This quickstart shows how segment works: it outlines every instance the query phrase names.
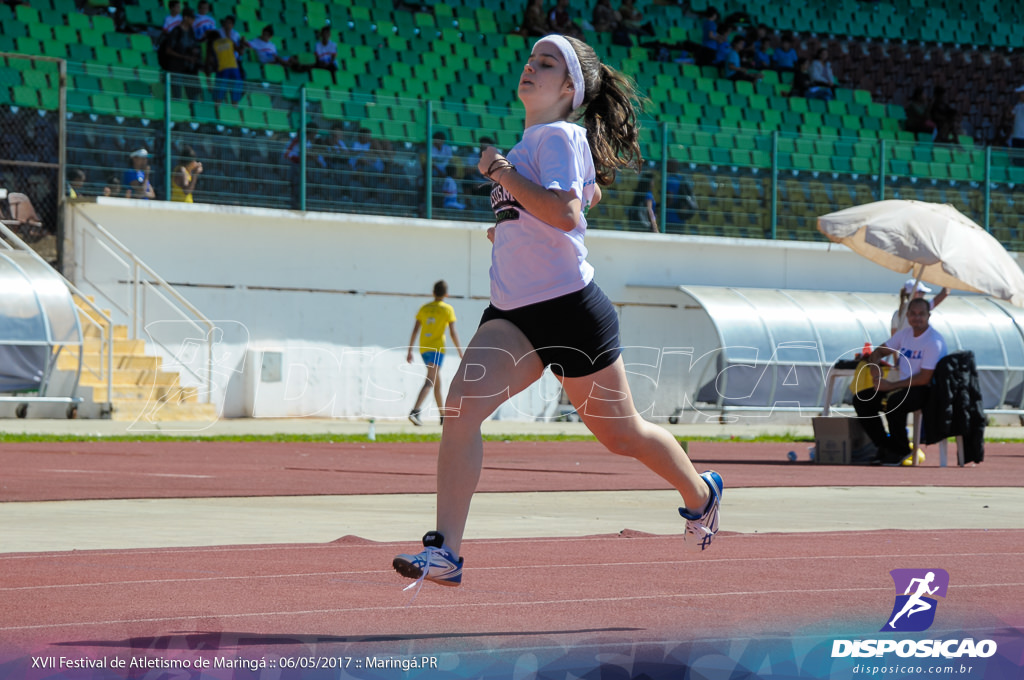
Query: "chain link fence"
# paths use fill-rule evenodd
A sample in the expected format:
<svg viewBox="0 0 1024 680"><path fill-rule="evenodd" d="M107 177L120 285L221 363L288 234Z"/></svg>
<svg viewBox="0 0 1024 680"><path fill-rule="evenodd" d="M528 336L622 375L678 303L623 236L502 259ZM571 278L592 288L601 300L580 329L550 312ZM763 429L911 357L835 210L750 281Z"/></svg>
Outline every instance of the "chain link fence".
<svg viewBox="0 0 1024 680"><path fill-rule="evenodd" d="M61 175L61 157L62 119L60 113L60 99L62 62L55 59L0 53L0 218L49 262L58 264L58 234L60 227L60 205L65 185Z"/></svg>

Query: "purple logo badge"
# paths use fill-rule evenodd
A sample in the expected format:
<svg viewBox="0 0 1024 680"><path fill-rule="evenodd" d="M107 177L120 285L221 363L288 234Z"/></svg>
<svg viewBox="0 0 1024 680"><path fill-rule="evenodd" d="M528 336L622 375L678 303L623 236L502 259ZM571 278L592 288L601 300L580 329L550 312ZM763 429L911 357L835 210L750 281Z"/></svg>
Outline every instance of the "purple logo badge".
<svg viewBox="0 0 1024 680"><path fill-rule="evenodd" d="M890 572L894 582L896 593L894 606L886 625L880 630L884 632L918 632L927 630L934 621L937 604L935 597L945 597L948 589L950 575L944 569L895 569Z"/></svg>

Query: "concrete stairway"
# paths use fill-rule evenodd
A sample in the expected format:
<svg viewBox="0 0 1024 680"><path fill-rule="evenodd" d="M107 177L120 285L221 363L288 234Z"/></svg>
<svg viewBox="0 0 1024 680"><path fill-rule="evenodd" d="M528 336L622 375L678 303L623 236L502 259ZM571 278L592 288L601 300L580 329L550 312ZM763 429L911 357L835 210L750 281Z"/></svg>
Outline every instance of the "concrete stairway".
<svg viewBox="0 0 1024 680"><path fill-rule="evenodd" d="M146 354L146 341L128 339L127 325L113 325L113 377L110 418L119 421L134 421L140 417L147 422L187 422L198 421L209 422L217 419L217 410L215 404L199 402L196 387L182 387L178 372L163 370L161 357ZM83 332L82 365L78 395L85 398L86 403L101 404L107 401L105 356L102 351L102 341L100 329L85 319L99 320L92 310L79 303L79 313ZM58 358L57 371L75 371L78 366L79 356L76 347L65 347ZM83 407L83 414L92 411Z"/></svg>

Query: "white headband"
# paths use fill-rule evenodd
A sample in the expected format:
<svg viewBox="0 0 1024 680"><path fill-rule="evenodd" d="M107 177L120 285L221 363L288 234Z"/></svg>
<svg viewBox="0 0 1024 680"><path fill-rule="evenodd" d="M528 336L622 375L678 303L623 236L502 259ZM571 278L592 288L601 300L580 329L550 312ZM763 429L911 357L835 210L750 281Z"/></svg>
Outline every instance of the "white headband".
<svg viewBox="0 0 1024 680"><path fill-rule="evenodd" d="M584 79L578 56L569 42L563 35L553 34L542 38L535 43L534 49L543 43L550 43L558 48L565 62L574 87L574 93L572 105L574 110L580 107L583 101L585 92Z"/></svg>

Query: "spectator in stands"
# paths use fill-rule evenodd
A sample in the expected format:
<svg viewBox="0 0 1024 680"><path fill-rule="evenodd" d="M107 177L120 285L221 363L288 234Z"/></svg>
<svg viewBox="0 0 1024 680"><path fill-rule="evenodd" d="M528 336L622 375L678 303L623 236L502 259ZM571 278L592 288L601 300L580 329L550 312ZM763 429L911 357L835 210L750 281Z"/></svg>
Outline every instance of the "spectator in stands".
<svg viewBox="0 0 1024 680"><path fill-rule="evenodd" d="M740 54L743 50L745 46L745 38L741 35L734 37L726 54L723 66L724 75L728 79L734 81L739 81L756 82L764 77L763 75L741 65Z"/></svg>
<svg viewBox="0 0 1024 680"><path fill-rule="evenodd" d="M217 23L214 17L210 14L211 4L206 0L201 0L198 4L193 27L196 39L203 42L208 31L217 29Z"/></svg>
<svg viewBox="0 0 1024 680"><path fill-rule="evenodd" d="M644 226L644 230L659 233L658 216L661 191L660 173L654 172L644 180L642 188L637 197L639 222Z"/></svg>
<svg viewBox="0 0 1024 680"><path fill-rule="evenodd" d="M724 24L719 30L720 41L714 58L713 65L720 66L724 65L732 47L732 42L736 28L730 24Z"/></svg>
<svg viewBox="0 0 1024 680"><path fill-rule="evenodd" d="M384 176L386 170L389 150L386 144L380 140L373 138L371 130L366 127L360 127L355 138L349 146L349 161L350 169L355 173L353 184L361 188L364 192L362 196L354 199L358 202L372 202L378 200L386 188L388 178Z"/></svg>
<svg viewBox="0 0 1024 680"><path fill-rule="evenodd" d="M779 71L794 71L799 57L792 43L792 37L788 35L784 35L780 42L780 46L775 49L772 58L772 62L775 69Z"/></svg>
<svg viewBox="0 0 1024 680"><path fill-rule="evenodd" d="M924 94L924 89L919 86L914 89L911 97L907 102L905 107L906 117L904 128L907 132L920 133L926 133L934 135L936 128L935 124L930 118L930 103Z"/></svg>
<svg viewBox="0 0 1024 680"><path fill-rule="evenodd" d="M194 13L190 8L186 7L181 11L182 19L180 24L173 29L161 46L164 58L161 62L166 70L172 73L193 76L198 74L203 63L200 42L196 40L193 29ZM187 96L191 98L199 93L195 86L184 87L180 82L175 85L175 97Z"/></svg>
<svg viewBox="0 0 1024 680"><path fill-rule="evenodd" d="M526 8L524 12L524 18L519 33L525 37L530 37L543 36L548 33L547 24L542 4L542 0L528 0Z"/></svg>
<svg viewBox="0 0 1024 680"><path fill-rule="evenodd" d="M703 65L709 65L713 63L717 54L721 39L718 31L717 22L719 18L719 14L717 9L713 7L708 7L705 11L702 25L701 50L697 51L696 58L697 63Z"/></svg>
<svg viewBox="0 0 1024 680"><path fill-rule="evenodd" d="M298 60L294 55L287 58L282 58L278 53L277 47L272 41L274 33L273 26L267 25L262 29L260 37L250 40L248 44L255 52L259 63L264 64L274 63L287 67L294 67L298 66Z"/></svg>
<svg viewBox="0 0 1024 680"><path fill-rule="evenodd" d="M373 138L370 128L365 127L359 127L356 138L350 145L350 166L354 169L361 172L379 174L384 172L385 166L385 148L379 141Z"/></svg>
<svg viewBox="0 0 1024 680"><path fill-rule="evenodd" d="M581 27L574 21L569 9L569 0L557 0L556 5L549 13L547 19L548 32L560 34L578 38L583 38Z"/></svg>
<svg viewBox="0 0 1024 680"><path fill-rule="evenodd" d="M83 195L83 190L87 176L84 170L80 168L69 168L66 173L66 194L68 198L73 199Z"/></svg>
<svg viewBox="0 0 1024 680"><path fill-rule="evenodd" d="M1013 148L1024 148L1024 85L1015 89L1018 96L1018 101L1011 111L1013 124L1009 140L1009 145Z"/></svg>
<svg viewBox="0 0 1024 680"><path fill-rule="evenodd" d="M107 183L102 190L102 195L106 197L117 197L121 195L122 191L122 186L121 179L115 175L109 178Z"/></svg>
<svg viewBox="0 0 1024 680"><path fill-rule="evenodd" d="M457 172L455 166L450 164L446 169L446 174L442 183L442 190L443 198L442 207L447 209L462 210L466 210L466 205L459 201L458 194Z"/></svg>
<svg viewBox="0 0 1024 680"><path fill-rule="evenodd" d="M941 143L957 143L957 111L948 101L946 97L946 89L940 85L934 88L934 94L930 114L930 118L936 125L935 141Z"/></svg>
<svg viewBox="0 0 1024 680"><path fill-rule="evenodd" d="M229 92L232 104L238 104L242 97L243 93L242 77L235 51L236 43L216 29L206 32L206 38L208 53L208 68L216 73L216 86L213 93L214 102L222 102L225 97L225 92Z"/></svg>
<svg viewBox="0 0 1024 680"><path fill-rule="evenodd" d="M432 171L434 176L439 177L443 177L447 176L448 167L453 155L453 148L447 143L447 139L445 133L441 131L433 132L431 153L432 157Z"/></svg>
<svg viewBox="0 0 1024 680"><path fill-rule="evenodd" d="M202 163L197 160L196 153L189 145L182 149L182 162L174 169L172 176L171 201L193 203L193 194L200 175L203 171Z"/></svg>
<svg viewBox="0 0 1024 680"><path fill-rule="evenodd" d="M619 17L619 23L621 27L631 34L638 35L654 36L655 32L651 22L645 22L643 14L635 7L633 0L622 0L618 11Z"/></svg>
<svg viewBox="0 0 1024 680"><path fill-rule="evenodd" d="M617 28L619 21L618 15L612 7L610 0L598 0L593 10L591 23L595 31L600 32L612 32Z"/></svg>
<svg viewBox="0 0 1024 680"><path fill-rule="evenodd" d="M760 70L771 69L773 66L773 54L771 38L766 36L760 40L758 45L753 48L752 57L752 68Z"/></svg>
<svg viewBox="0 0 1024 680"><path fill-rule="evenodd" d="M124 189L124 198L155 199L155 192L149 178L150 173L149 156L148 149L140 148L129 153L131 168L125 171L121 183Z"/></svg>
<svg viewBox="0 0 1024 680"><path fill-rule="evenodd" d="M244 67L242 62L241 55L242 51L249 46L247 42L235 28L235 17L232 15L227 15L221 22L221 34L231 39L235 46L235 56L242 79L245 79Z"/></svg>
<svg viewBox="0 0 1024 680"><path fill-rule="evenodd" d="M810 81L808 73L809 64L806 58L800 56L795 63L793 81L788 96L791 97L807 97Z"/></svg>
<svg viewBox="0 0 1024 680"><path fill-rule="evenodd" d="M668 162L668 175L666 179L666 232L682 231L677 228L684 224L695 215L698 207L692 184L682 173L679 161L673 159Z"/></svg>
<svg viewBox="0 0 1024 680"><path fill-rule="evenodd" d="M181 5L180 0L171 0L168 4L168 14L164 20L162 30L162 37L166 37L175 28L182 22L181 9Z"/></svg>
<svg viewBox="0 0 1024 680"><path fill-rule="evenodd" d="M332 81L336 84L336 73L338 69L337 55L338 51L337 45L331 39L331 30L330 26L324 26L319 32L319 39L316 43L314 49L316 60L313 67L326 70L330 72L332 77Z"/></svg>
<svg viewBox="0 0 1024 680"><path fill-rule="evenodd" d="M837 83L829 61L827 48L820 48L810 66L809 73L810 84L807 97L828 100L834 99L835 95L834 89Z"/></svg>

